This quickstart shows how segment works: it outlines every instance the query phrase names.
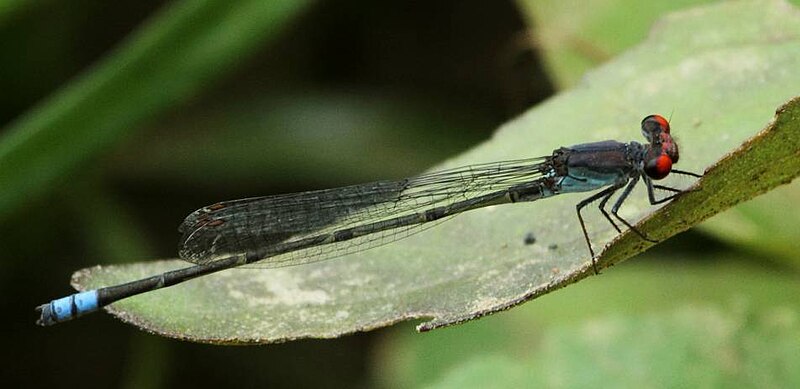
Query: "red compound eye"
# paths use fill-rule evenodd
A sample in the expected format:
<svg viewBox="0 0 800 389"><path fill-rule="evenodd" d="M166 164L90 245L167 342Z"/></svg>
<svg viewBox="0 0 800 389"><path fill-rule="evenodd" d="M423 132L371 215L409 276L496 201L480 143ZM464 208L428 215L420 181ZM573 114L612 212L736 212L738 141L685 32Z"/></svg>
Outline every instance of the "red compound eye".
<svg viewBox="0 0 800 389"><path fill-rule="evenodd" d="M670 130L669 122L662 116L656 114L645 117L642 121L641 126L642 133L647 140L652 143L658 141L662 134L669 134Z"/></svg>
<svg viewBox="0 0 800 389"><path fill-rule="evenodd" d="M662 131L668 134L670 133L670 126L668 121L662 116L655 114L656 115L651 115L650 117L653 121L657 122L660 127L661 127Z"/></svg>
<svg viewBox="0 0 800 389"><path fill-rule="evenodd" d="M659 156L652 158L648 159L646 163L644 168L645 174L652 179L659 180L664 178L670 173L672 165L672 161L668 155L664 154L660 154Z"/></svg>

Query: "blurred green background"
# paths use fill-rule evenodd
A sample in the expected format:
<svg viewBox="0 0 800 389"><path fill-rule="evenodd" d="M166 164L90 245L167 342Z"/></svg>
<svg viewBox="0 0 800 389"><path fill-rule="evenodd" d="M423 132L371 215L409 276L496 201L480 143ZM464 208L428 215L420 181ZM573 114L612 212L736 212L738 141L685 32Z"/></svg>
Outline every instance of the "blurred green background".
<svg viewBox="0 0 800 389"><path fill-rule="evenodd" d="M212 1L68 2L17 0L0 4L0 120L0 241L5 313L2 383L19 387L212 387L229 384L246 387L573 386L731 386L786 387L800 384L800 303L796 239L800 237L799 212L774 205L798 203L798 184L786 186L659 246L641 258L506 313L423 335L414 333L411 323L333 340L306 340L262 347L223 347L191 344L149 335L103 314L47 329L35 327L33 306L68 293L68 275L80 267L175 257L178 224L190 211L218 200L312 189L412 175L491 136L497 126L553 94L578 83L582 74L645 38L650 27L663 13L707 2L571 1L439 1L417 5L400 1Z"/></svg>

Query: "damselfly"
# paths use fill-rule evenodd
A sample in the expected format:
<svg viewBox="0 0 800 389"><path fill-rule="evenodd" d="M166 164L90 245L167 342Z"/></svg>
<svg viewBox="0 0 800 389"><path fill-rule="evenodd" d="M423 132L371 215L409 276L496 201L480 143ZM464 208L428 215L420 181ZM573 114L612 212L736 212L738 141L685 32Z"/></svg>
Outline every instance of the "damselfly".
<svg viewBox="0 0 800 389"><path fill-rule="evenodd" d="M643 118L641 130L648 143L603 141L558 148L545 157L481 164L441 171L401 180L376 182L339 188L220 202L197 210L186 218L179 229L182 234L179 257L196 265L127 283L74 294L38 307L40 325L50 325L72 319L128 297L184 282L211 273L236 267L273 268L311 263L395 241L444 219L466 211L497 204L533 201L565 193L601 190L576 205L577 216L596 272L595 254L580 210L599 199L599 210L617 231L622 232L615 219L647 241L653 241L617 213L640 179L646 185L650 204L664 203L680 194L681 190L652 183L672 173L700 177L694 173L672 169L679 158L678 146L671 136L669 122L658 114ZM622 191L608 213L604 207L618 190ZM655 195L655 189L669 191L669 195L658 200Z"/></svg>

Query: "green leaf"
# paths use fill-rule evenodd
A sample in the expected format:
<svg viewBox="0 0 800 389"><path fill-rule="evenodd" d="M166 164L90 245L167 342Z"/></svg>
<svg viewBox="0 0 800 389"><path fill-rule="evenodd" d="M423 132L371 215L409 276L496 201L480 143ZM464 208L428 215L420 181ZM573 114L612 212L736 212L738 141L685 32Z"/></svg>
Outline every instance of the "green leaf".
<svg viewBox="0 0 800 389"><path fill-rule="evenodd" d="M767 253L771 261L778 262L800 268L800 258L797 254L797 243L800 238L800 206L800 182L796 181L790 184L782 187L765 195L717 215L698 226L703 231L721 240L755 252Z"/></svg>
<svg viewBox="0 0 800 389"><path fill-rule="evenodd" d="M691 256L684 262L669 261L668 253L650 257L648 261L623 266L593 282L586 282L511 312L462 326L458 331L438 331L426 336L416 336L408 331L396 331L379 345L373 368L378 380L386 387L420 387L428 383L432 387L484 387L482 383L489 381L496 387L742 387L796 387L800 382L800 320L800 302L794 297L800 290L800 282L792 275L785 275L746 264L747 259L728 252L711 260L705 256Z"/></svg>
<svg viewBox="0 0 800 389"><path fill-rule="evenodd" d="M74 171L104 152L147 120L190 97L226 74L268 39L275 36L286 23L304 7L307 1L283 0L266 2L257 0L217 1L186 0L175 4L170 4L99 64L6 128L0 143L0 187L4 188L0 200L0 218L5 217L33 197L54 189Z"/></svg>
<svg viewBox="0 0 800 389"><path fill-rule="evenodd" d="M594 0L581 2L579 7L573 2L558 0L518 0L519 5L533 27L535 43L542 53L547 71L558 88L563 89L576 85L585 73L645 39L650 28L655 21L667 12L686 8L691 5L701 4L711 2L707 0L651 1L625 0Z"/></svg>
<svg viewBox="0 0 800 389"><path fill-rule="evenodd" d="M800 99L786 103L769 126L774 109L795 95L800 79L800 15L786 3L776 1L756 3L734 2L674 14L664 19L648 41L589 74L581 86L556 97L503 126L491 140L439 168L482 162L548 155L558 146L609 139L637 139L641 117L654 112L672 114L672 131L682 146L680 169L700 172L711 167L697 189L655 212L641 188L634 192L621 213L630 220L648 217L639 227L652 238L665 239L720 211L792 179L800 170L796 153L800 139ZM149 331L176 338L215 343L268 343L308 337L333 337L352 332L367 330L414 318L432 318L417 328L427 330L464 321L508 308L592 274L591 264L575 214L575 204L586 195L564 195L538 202L492 207L468 212L448 222L393 244L318 264L261 271L235 269L118 302L109 311ZM131 280L187 265L178 260L94 268L76 273L72 285L85 290ZM597 262L605 268L652 246L627 231L609 245ZM585 212L592 240L598 249L616 235L598 212ZM538 243L525 246L523 239L531 231Z"/></svg>

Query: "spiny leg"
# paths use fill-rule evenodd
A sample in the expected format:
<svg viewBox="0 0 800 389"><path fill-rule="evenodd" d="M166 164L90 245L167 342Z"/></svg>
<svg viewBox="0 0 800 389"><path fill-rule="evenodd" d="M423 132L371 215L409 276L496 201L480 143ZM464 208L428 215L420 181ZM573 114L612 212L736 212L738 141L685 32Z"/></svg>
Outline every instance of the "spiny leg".
<svg viewBox="0 0 800 389"><path fill-rule="evenodd" d="M592 202L603 197L609 197L622 186L615 185L593 195L583 200L576 205L576 210L577 214L588 249L589 249L592 260L592 264L595 274L599 274L595 260L595 256L581 212L581 209Z"/></svg>
<svg viewBox="0 0 800 389"><path fill-rule="evenodd" d="M621 230L609 215L607 211L605 210L605 206L612 196L614 192L613 190L612 192L605 196L599 204L598 207L600 211L604 216L611 224L617 231L619 233L623 232ZM615 186L617 189L621 186Z"/></svg>
<svg viewBox="0 0 800 389"><path fill-rule="evenodd" d="M702 178L704 176L701 174L699 174L691 172L675 169L673 169L669 172L675 174L686 175L698 178Z"/></svg>
<svg viewBox="0 0 800 389"><path fill-rule="evenodd" d="M619 209L624 202L630 194L639 180L639 175L630 180L627 186L621 194L617 200L612 208L611 213L613 215L620 221L624 224L632 231L638 235L644 240L655 243L657 243L657 241L649 238L636 228L630 223L619 215L618 214Z"/></svg>
<svg viewBox="0 0 800 389"><path fill-rule="evenodd" d="M651 205L656 205L664 203L669 201L673 199L686 191L684 191L675 188L659 185L653 184L649 178L645 178L645 183L647 187L648 193L648 197ZM655 199L655 193L654 189L658 189L673 192L673 193L663 198L659 199Z"/></svg>
<svg viewBox="0 0 800 389"><path fill-rule="evenodd" d="M651 179L645 176L644 178L648 191L648 195L651 205L657 205L669 201L682 194L694 190L682 190L666 186L653 184ZM670 173L695 177L702 178L702 175L685 171L673 169ZM661 199L656 199L654 189L658 189L672 192L674 193Z"/></svg>
<svg viewBox="0 0 800 389"><path fill-rule="evenodd" d="M661 185L653 184L653 188L663 190L670 191L676 193L682 193L685 191L675 188Z"/></svg>

